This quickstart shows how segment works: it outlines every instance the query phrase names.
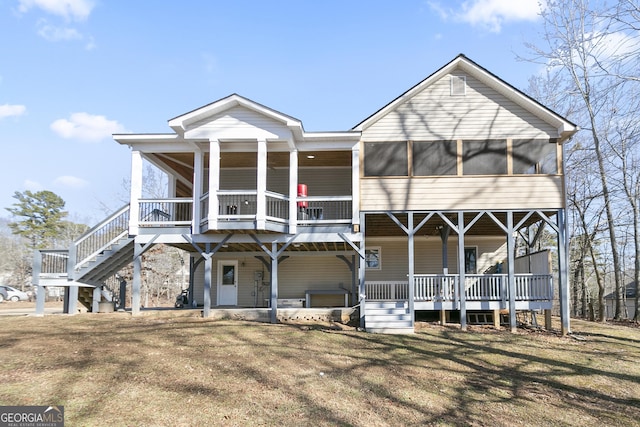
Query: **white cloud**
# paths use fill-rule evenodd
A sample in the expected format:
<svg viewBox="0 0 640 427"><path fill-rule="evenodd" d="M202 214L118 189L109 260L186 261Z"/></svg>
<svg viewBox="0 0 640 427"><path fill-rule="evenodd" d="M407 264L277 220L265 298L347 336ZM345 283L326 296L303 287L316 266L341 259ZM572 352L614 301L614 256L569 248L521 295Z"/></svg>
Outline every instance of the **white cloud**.
<svg viewBox="0 0 640 427"><path fill-rule="evenodd" d="M96 142L106 138L111 137L112 134L126 132L125 128L121 124L114 120L108 120L105 116L99 115L93 115L83 112L71 114L70 119L59 119L53 122L50 127L55 133L64 138L71 139L77 139L92 142Z"/></svg>
<svg viewBox="0 0 640 427"><path fill-rule="evenodd" d="M68 20L83 21L87 19L95 5L94 1L90 0L19 0L19 11L24 13L33 8L38 8L48 13L62 17Z"/></svg>
<svg viewBox="0 0 640 427"><path fill-rule="evenodd" d="M83 39L83 35L74 28L66 27L60 27L51 25L45 20L40 20L37 25L38 27L38 35L49 41L55 41L78 40Z"/></svg>
<svg viewBox="0 0 640 427"><path fill-rule="evenodd" d="M65 187L77 189L86 188L89 184L89 182L80 178L72 176L67 175L65 176L61 176L55 179L54 182L55 185Z"/></svg>
<svg viewBox="0 0 640 427"><path fill-rule="evenodd" d="M501 31L502 25L508 22L527 21L533 21L537 19L544 5L545 0L469 0L462 3L459 10L447 9L438 2L433 1L428 3L432 10L436 12L444 20L452 19L488 29L489 31L498 33Z"/></svg>
<svg viewBox="0 0 640 427"><path fill-rule="evenodd" d="M5 104L0 106L0 120L6 117L19 116L26 112L26 107L23 105L15 105Z"/></svg>

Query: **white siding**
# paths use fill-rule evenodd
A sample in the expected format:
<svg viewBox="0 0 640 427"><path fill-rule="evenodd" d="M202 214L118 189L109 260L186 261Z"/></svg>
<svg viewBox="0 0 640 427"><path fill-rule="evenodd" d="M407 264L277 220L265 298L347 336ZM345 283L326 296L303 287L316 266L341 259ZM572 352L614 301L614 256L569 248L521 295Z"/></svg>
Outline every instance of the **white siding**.
<svg viewBox="0 0 640 427"><path fill-rule="evenodd" d="M292 139L291 131L284 124L251 110L237 106L207 120L196 123L190 126L185 132L185 137L197 139L205 138L230 139L257 139L259 138L285 140Z"/></svg>
<svg viewBox="0 0 640 427"><path fill-rule="evenodd" d="M521 176L508 176L429 177L399 178L361 178L361 207L362 211L381 210L414 210L479 209L548 209L560 208L564 205L563 198L562 180L560 176L533 175Z"/></svg>
<svg viewBox="0 0 640 427"><path fill-rule="evenodd" d="M366 271L366 281L380 281L389 280L406 281L408 272L408 247L406 238L394 239L385 238L381 239L369 238L366 242L366 247L381 247L381 262L382 268L378 270L371 269ZM435 274L442 273L442 243L439 236L423 236L415 237L414 245L415 274ZM477 265L477 272L481 273L490 267L506 260L506 237L484 237L480 238L468 236L465 240L465 247L476 247L478 256ZM457 237L451 236L448 241L448 249L447 253L449 273L453 274L458 272L457 259Z"/></svg>
<svg viewBox="0 0 640 427"><path fill-rule="evenodd" d="M363 131L362 140L368 141L465 139L514 138L558 138L557 129L544 122L526 110L469 75L461 72L453 72L452 75L466 75L467 89L465 96L450 96L450 75L446 75Z"/></svg>
<svg viewBox="0 0 640 427"><path fill-rule="evenodd" d="M314 254L310 256L294 255L279 264L279 298L305 298L305 289L336 289L342 286L347 289L351 289L351 273L346 264L334 255L327 255L319 256ZM217 285L217 264L220 259L238 260L238 305L243 307L266 306L265 300L270 297L269 274L263 263L256 259L253 254L227 254L215 256L212 262L212 288L211 295L212 307L216 307ZM204 260L199 266L194 275L194 295L200 306L204 300ZM263 271L264 283L255 283L254 271ZM333 302L339 303L344 297L339 297Z"/></svg>

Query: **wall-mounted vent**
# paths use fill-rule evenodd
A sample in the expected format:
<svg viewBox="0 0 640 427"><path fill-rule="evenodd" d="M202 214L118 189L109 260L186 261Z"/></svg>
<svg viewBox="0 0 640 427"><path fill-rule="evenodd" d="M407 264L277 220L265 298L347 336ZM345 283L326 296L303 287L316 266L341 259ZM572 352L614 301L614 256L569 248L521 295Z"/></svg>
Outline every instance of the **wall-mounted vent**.
<svg viewBox="0 0 640 427"><path fill-rule="evenodd" d="M451 75L451 96L466 96L466 76L457 76Z"/></svg>

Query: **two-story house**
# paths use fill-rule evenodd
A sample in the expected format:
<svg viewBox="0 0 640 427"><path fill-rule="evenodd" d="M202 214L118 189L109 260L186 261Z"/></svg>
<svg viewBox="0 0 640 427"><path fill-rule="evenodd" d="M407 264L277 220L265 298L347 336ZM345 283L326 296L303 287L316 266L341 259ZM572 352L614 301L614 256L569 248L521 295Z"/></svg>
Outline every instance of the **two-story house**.
<svg viewBox="0 0 640 427"><path fill-rule="evenodd" d="M140 310L141 255L154 244L174 245L191 253L190 301L203 308L204 317L217 307L245 307L266 309L275 323L281 310L337 305L359 308L362 326L373 332L411 332L417 312L433 312L443 320L456 319L465 329L470 315L489 312L496 321L504 312L513 331L518 310L551 310L555 301L559 304L563 334L569 331L563 143L577 131L577 127L464 56L459 56L348 131L307 132L297 119L235 94L169 120L171 132L164 134L114 134L115 141L132 148L131 202L78 240L69 251L41 251L36 258L33 281L41 287L67 282L70 312L80 295L86 295L91 308L97 311L101 283L124 266L133 262L132 313ZM169 176L168 199L142 199L143 160L153 164ZM557 236L557 274L552 272L549 252L532 252L544 228ZM527 252L516 257L516 235L525 241Z"/></svg>

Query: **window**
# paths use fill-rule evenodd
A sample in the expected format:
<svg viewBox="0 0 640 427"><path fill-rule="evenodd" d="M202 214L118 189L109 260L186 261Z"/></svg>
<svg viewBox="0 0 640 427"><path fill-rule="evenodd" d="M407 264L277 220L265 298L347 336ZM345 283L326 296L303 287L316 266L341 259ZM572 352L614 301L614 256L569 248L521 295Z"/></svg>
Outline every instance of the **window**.
<svg viewBox="0 0 640 427"><path fill-rule="evenodd" d="M452 75L450 79L451 87L451 96L466 96L466 76L456 76Z"/></svg>
<svg viewBox="0 0 640 427"><path fill-rule="evenodd" d="M430 176L453 175L457 174L457 141L432 141L430 142L414 142L412 155L413 161L413 174L416 176Z"/></svg>
<svg viewBox="0 0 640 427"><path fill-rule="evenodd" d="M513 174L557 174L557 144L553 141L538 139L528 139L526 140L513 140L512 146L513 166Z"/></svg>
<svg viewBox="0 0 640 427"><path fill-rule="evenodd" d="M477 274L477 248L473 247L467 247L464 249L465 263L465 273L470 274Z"/></svg>
<svg viewBox="0 0 640 427"><path fill-rule="evenodd" d="M507 174L507 153L506 140L474 140L469 141L463 141L463 175L502 175Z"/></svg>
<svg viewBox="0 0 640 427"><path fill-rule="evenodd" d="M374 269L381 270L381 251L380 247L373 247L371 248L365 248L365 263L367 269Z"/></svg>
<svg viewBox="0 0 640 427"><path fill-rule="evenodd" d="M369 142L364 144L364 176L408 176L408 164L407 143L404 141L400 142Z"/></svg>

